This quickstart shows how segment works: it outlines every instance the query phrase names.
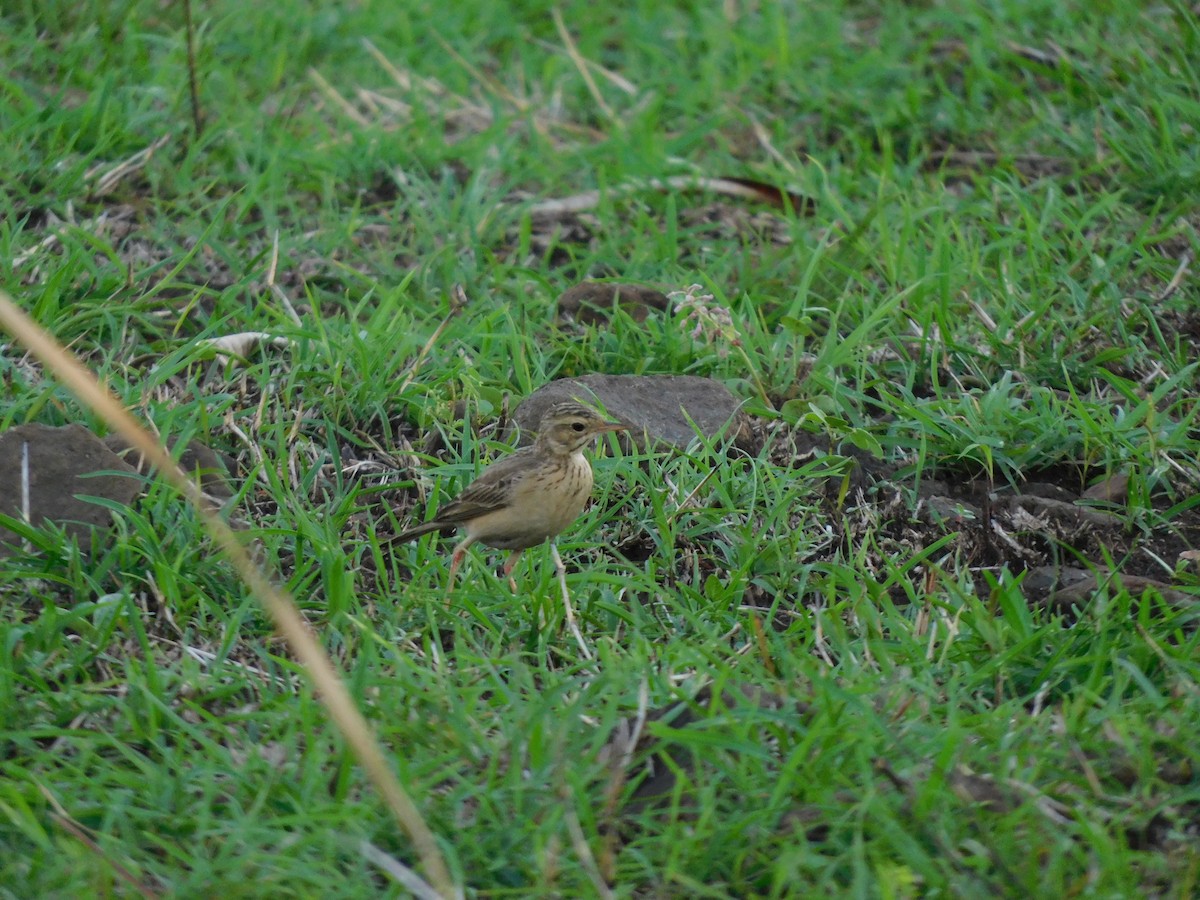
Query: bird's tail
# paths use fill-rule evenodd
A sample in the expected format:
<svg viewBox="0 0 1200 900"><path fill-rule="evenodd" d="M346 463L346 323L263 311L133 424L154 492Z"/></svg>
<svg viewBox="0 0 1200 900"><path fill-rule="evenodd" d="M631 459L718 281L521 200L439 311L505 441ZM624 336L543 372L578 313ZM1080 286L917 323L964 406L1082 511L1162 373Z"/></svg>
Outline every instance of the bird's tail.
<svg viewBox="0 0 1200 900"><path fill-rule="evenodd" d="M405 530L387 539L386 543L391 544L404 543L431 532L441 530L448 527L447 523L436 520L433 520L413 527Z"/></svg>

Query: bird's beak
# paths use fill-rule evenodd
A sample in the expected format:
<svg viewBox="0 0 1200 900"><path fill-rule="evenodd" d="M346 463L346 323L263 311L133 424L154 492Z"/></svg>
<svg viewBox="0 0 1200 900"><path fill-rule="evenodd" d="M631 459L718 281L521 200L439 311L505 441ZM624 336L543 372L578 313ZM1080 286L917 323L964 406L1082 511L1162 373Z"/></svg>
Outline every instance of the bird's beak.
<svg viewBox="0 0 1200 900"><path fill-rule="evenodd" d="M602 433L626 431L630 431L629 426L619 423L606 423L597 430Z"/></svg>

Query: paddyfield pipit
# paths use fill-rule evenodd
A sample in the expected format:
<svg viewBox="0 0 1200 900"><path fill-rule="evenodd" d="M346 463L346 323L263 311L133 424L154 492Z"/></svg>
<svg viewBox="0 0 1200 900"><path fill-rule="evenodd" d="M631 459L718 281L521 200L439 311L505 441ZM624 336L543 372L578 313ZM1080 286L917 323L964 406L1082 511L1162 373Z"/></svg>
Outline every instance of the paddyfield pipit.
<svg viewBox="0 0 1200 900"><path fill-rule="evenodd" d="M455 575L469 546L477 542L494 548L512 551L502 570L515 592L517 584L510 574L524 550L556 537L580 515L593 487L593 472L582 451L601 433L626 430L626 426L607 421L595 411L579 402L567 401L554 404L542 415L535 443L491 464L455 499L438 509L434 519L399 533L394 540L400 543L430 532L454 526L460 527L464 535L452 552L447 592L453 587Z"/></svg>

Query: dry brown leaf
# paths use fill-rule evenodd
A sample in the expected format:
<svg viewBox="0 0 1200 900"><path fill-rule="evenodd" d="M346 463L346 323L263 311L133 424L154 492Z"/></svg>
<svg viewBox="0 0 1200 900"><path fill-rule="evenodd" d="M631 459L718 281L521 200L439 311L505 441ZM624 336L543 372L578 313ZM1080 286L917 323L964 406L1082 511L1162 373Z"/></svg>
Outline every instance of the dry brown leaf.
<svg viewBox="0 0 1200 900"><path fill-rule="evenodd" d="M272 335L267 332L242 332L198 341L199 345L216 350L216 358L224 364L227 364L235 359L244 362L256 348L265 345L283 349L291 347L293 342L287 338Z"/></svg>

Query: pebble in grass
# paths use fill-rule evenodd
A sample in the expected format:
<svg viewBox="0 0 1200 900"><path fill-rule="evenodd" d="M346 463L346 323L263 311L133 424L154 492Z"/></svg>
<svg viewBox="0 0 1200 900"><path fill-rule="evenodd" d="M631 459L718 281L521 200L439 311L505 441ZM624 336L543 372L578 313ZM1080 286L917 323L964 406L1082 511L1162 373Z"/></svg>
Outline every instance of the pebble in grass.
<svg viewBox="0 0 1200 900"><path fill-rule="evenodd" d="M85 497L98 497L123 505L129 504L141 491L143 483L134 470L85 427L75 424L59 427L28 423L0 433L0 512L15 519L24 519L27 493L28 519L35 527L50 522L61 527L85 549L91 546L93 532L99 540L112 522L110 509ZM22 541L13 531L0 527L0 556L10 554Z"/></svg>
<svg viewBox="0 0 1200 900"><path fill-rule="evenodd" d="M574 321L586 325L604 325L610 321L614 309L624 310L635 322L644 322L653 312L666 312L669 307L668 297L661 291L652 287L629 283L585 281L571 287L561 294L556 302L559 321Z"/></svg>
<svg viewBox="0 0 1200 900"><path fill-rule="evenodd" d="M55 427L32 422L0 433L0 514L23 520L28 493L28 518L35 527L49 522L60 527L86 551L107 540L112 518L109 508L88 498L98 498L121 505L131 504L142 492L149 469L117 434L102 440L80 424ZM233 495L225 473L228 467L211 449L196 441L190 441L179 458L184 471L196 473L207 496L216 505L225 505ZM13 531L0 527L0 556L12 552L22 541Z"/></svg>

